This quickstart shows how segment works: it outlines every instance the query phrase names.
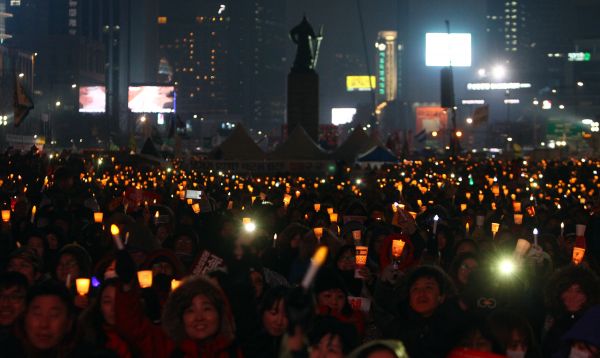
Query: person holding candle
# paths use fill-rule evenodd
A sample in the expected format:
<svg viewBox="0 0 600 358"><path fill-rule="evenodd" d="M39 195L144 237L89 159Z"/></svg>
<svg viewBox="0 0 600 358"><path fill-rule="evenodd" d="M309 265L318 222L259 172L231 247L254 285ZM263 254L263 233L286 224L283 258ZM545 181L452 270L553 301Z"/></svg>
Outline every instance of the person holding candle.
<svg viewBox="0 0 600 358"><path fill-rule="evenodd" d="M118 280L114 279L108 279L100 287L96 298L93 302L81 315L79 319L82 338L85 343L96 348L102 348L114 352L121 358L129 358L133 357L134 349L118 331L116 326L115 309L115 300Z"/></svg>
<svg viewBox="0 0 600 358"><path fill-rule="evenodd" d="M344 245L339 250L334 260L334 270L339 274L348 290L349 294L353 296L360 296L364 288L364 280L355 278L355 261L356 249L354 245ZM370 276L370 270L366 267L361 268L361 273L365 276Z"/></svg>
<svg viewBox="0 0 600 358"><path fill-rule="evenodd" d="M343 322L353 324L361 337L365 334L365 325L364 318L359 310L353 310L348 301L348 292L343 280L333 268L325 267L320 270L315 280L314 291L316 297L317 309L318 314L323 315L331 316Z"/></svg>
<svg viewBox="0 0 600 358"><path fill-rule="evenodd" d="M24 311L26 303L26 295L28 287L27 278L20 273L16 272L5 272L0 274L0 347L4 347L15 339L14 333L15 325L18 320Z"/></svg>

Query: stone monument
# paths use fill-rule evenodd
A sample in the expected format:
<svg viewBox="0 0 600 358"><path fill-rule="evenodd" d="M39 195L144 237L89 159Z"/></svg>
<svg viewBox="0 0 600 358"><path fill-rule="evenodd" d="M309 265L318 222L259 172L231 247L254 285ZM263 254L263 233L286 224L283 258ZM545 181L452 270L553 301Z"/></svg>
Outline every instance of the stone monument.
<svg viewBox="0 0 600 358"><path fill-rule="evenodd" d="M288 134L291 133L296 126L301 125L306 131L312 139L318 142L319 120L319 80L318 75L315 71L322 37L322 27L320 33L316 35L311 25L304 15L301 22L290 31L290 37L297 46L297 51L293 66L288 76L287 97L287 122Z"/></svg>

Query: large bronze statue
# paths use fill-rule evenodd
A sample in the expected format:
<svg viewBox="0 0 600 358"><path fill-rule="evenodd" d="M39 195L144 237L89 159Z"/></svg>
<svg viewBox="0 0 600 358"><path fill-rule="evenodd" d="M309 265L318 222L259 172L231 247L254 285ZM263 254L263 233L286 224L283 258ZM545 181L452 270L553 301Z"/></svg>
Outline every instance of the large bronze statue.
<svg viewBox="0 0 600 358"><path fill-rule="evenodd" d="M290 31L290 36L292 40L297 46L297 51L293 67L292 68L292 72L306 72L313 71L316 66L319 52L320 44L323 38L322 33L322 26L318 35L316 35L311 25L306 18L306 16L304 16L301 22Z"/></svg>

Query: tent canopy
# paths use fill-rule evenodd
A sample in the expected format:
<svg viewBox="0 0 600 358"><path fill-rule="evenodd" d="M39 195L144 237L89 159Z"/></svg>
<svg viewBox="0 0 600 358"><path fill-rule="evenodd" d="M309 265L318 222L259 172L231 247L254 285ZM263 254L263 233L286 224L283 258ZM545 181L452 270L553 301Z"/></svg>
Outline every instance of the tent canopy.
<svg viewBox="0 0 600 358"><path fill-rule="evenodd" d="M208 155L211 159L224 160L263 160L265 156L264 152L260 148L249 135L241 124L237 124L230 136Z"/></svg>
<svg viewBox="0 0 600 358"><path fill-rule="evenodd" d="M358 157L357 161L363 163L369 162L386 163L396 163L400 160L386 148L380 145L377 145Z"/></svg>
<svg viewBox="0 0 600 358"><path fill-rule="evenodd" d="M328 160L328 154L319 147L301 126L296 126L286 141L279 146L271 153L270 158L277 160Z"/></svg>
<svg viewBox="0 0 600 358"><path fill-rule="evenodd" d="M361 153L364 153L375 146L379 144L375 139L367 135L360 125L355 127L344 143L340 145L333 155L336 160L342 160L348 163L353 163Z"/></svg>

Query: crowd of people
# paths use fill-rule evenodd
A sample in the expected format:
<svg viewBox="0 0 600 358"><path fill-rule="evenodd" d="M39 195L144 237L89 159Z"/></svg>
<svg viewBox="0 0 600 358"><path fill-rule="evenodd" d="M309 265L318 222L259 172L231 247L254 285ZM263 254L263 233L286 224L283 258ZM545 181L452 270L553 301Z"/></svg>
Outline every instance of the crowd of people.
<svg viewBox="0 0 600 358"><path fill-rule="evenodd" d="M600 357L600 227L599 162L589 159L543 161L458 158L414 160L377 168L360 168L338 164L322 175L248 174L214 170L199 172L193 162L171 161L158 164L124 154L48 154L34 150L24 153L9 151L0 156L0 191L2 218L0 240L0 357L373 357Z"/></svg>

